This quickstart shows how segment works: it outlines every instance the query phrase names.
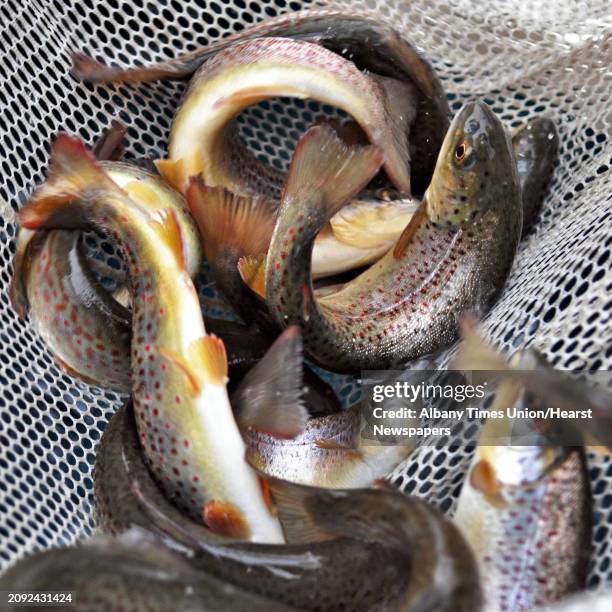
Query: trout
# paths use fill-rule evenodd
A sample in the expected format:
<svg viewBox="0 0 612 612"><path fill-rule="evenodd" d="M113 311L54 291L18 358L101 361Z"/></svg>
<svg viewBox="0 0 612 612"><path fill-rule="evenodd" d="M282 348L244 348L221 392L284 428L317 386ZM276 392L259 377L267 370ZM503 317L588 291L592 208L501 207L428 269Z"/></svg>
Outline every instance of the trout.
<svg viewBox="0 0 612 612"><path fill-rule="evenodd" d="M227 360L223 343L217 337L206 334L196 291L187 272L184 241L175 210L171 208L160 209L154 217L138 208L127 192L111 179L79 141L61 133L54 143L50 178L18 213L20 224L29 229L78 229L95 226L105 229L121 245L130 275L132 291L132 394L142 447L151 469L169 497L212 530L255 541L279 542L283 540L280 525L267 504L258 478L244 460L245 446L233 416L226 388Z"/></svg>
<svg viewBox="0 0 612 612"><path fill-rule="evenodd" d="M103 501L102 526L116 533L138 525L161 536L176 549L183 548L192 565L237 587L303 610L411 610L432 609L474 611L480 609L481 594L477 569L471 552L457 531L440 513L420 500L389 490L334 491L299 487L297 496L291 484L273 480L270 486L279 501L279 511L290 527L291 539L310 540L281 546L238 542L214 533L186 517L167 501L152 479L141 456L133 417L130 411L122 408L113 418L104 434L96 464L96 498ZM428 605L420 608L414 604L422 594ZM295 529L300 520L308 531ZM288 512L289 508L296 508L297 516Z"/></svg>
<svg viewBox="0 0 612 612"><path fill-rule="evenodd" d="M9 292L14 309L23 320L29 315L30 323L43 339L60 367L69 374L86 382L124 392L131 387L130 347L131 339L131 316L128 310L110 296L95 277L85 257L79 240L80 232L59 230L35 232L20 227L17 236L13 276ZM116 184L123 188L140 211L152 218L162 209L174 209L184 237L187 272L193 279L200 268L202 254L197 230L181 196L167 186L161 178L134 166L121 162L101 161L100 166Z"/></svg>
<svg viewBox="0 0 612 612"><path fill-rule="evenodd" d="M56 591L71 592L71 599L60 603L44 605L47 610L70 610L78 612L130 610L140 612L167 612L171 610L198 612L209 610L230 612L238 609L245 610L279 612L293 609L218 579L194 567L185 557L165 546L163 541L145 530L134 528L118 537L97 536L70 548L53 549L38 553L16 564L0 577L0 588L7 591ZM24 604L6 609L22 610Z"/></svg>
<svg viewBox="0 0 612 612"><path fill-rule="evenodd" d="M553 431L542 434L541 423L527 419L527 431L520 431L525 438L513 441L512 435L524 420L511 420L507 413L511 407L525 407L524 388L516 380L506 379L499 384L491 410L506 413L504 418L488 418L480 434L479 443L460 496L454 520L474 550L482 574L487 609L507 611L527 611L556 602L569 594L585 588L591 541L592 517L591 494L583 449L579 447L559 446L554 431L556 424L549 424ZM461 350L454 365L461 368L475 356L470 354L478 340L472 339ZM529 354L522 354L518 365L525 370L538 366ZM496 367L495 359L486 366L488 370Z"/></svg>
<svg viewBox="0 0 612 612"><path fill-rule="evenodd" d="M453 120L438 159L434 175L423 202L392 249L384 257L337 292L317 299L313 292L311 268L312 245L317 234L341 206L376 172L376 164L365 167L352 160L368 149L348 148L325 126L312 128L298 145L288 175L281 206L267 255L257 260L242 260L241 273L248 285L264 297L279 326L294 324L302 326L306 354L320 365L337 372L355 372L366 369L388 369L449 346L457 337L460 316L467 311L485 312L497 300L512 265L522 227L521 199L516 164L502 123L482 101L466 104Z"/></svg>
<svg viewBox="0 0 612 612"><path fill-rule="evenodd" d="M208 59L237 44L263 37L287 37L313 42L350 60L361 70L412 85L417 91L416 118L414 124L419 128L411 131L409 144L412 194L421 195L429 184L440 148L448 127L450 113L444 89L435 71L423 54L389 25L381 23L379 14L375 17L371 14L335 9L315 9L283 14L216 42L171 60L145 67L123 69L106 66L83 54L73 54L73 71L78 78L94 82L113 81L137 82L168 78L180 79L189 78Z"/></svg>

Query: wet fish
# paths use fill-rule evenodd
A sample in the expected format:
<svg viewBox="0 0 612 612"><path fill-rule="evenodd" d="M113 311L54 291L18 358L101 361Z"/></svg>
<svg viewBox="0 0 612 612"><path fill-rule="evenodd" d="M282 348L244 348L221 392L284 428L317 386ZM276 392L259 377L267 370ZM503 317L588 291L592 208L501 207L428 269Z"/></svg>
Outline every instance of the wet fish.
<svg viewBox="0 0 612 612"><path fill-rule="evenodd" d="M328 127L313 127L302 140L294 155L270 247L264 260L242 261L241 273L247 284L265 298L279 325L301 325L307 355L322 366L335 371L353 372L365 369L385 369L442 349L456 340L460 316L467 311L485 312L497 299L511 267L522 227L521 199L515 160L502 124L482 101L466 104L453 121L443 145L433 179L422 204L390 252L338 292L317 299L313 292L311 269L312 244L319 230L376 170L376 155L368 154L369 166L355 160L366 158L368 149L347 148Z"/></svg>
<svg viewBox="0 0 612 612"><path fill-rule="evenodd" d="M111 81L127 81L136 82L167 78L188 78L210 57L236 44L262 37L287 37L314 42L352 61L361 70L413 84L419 90L415 123L419 127L410 133L411 181L413 195L421 195L429 184L440 147L448 128L450 114L444 89L434 70L422 53L408 42L393 28L368 14L352 10L350 15L343 9L319 9L292 12L265 21L243 31L179 57L147 67L123 69L106 66L82 54L73 54L73 70L78 77L92 82Z"/></svg>
<svg viewBox="0 0 612 612"><path fill-rule="evenodd" d="M97 536L70 548L54 549L35 554L11 567L0 579L0 588L9 591L57 591L72 592L72 601L68 603L44 606L52 610L94 611L129 610L140 612L166 612L173 610L200 612L205 611L255 610L280 612L293 609L227 583L194 568L185 557L165 546L163 541L145 530L135 528L117 537ZM6 609L22 610L23 605Z"/></svg>
<svg viewBox="0 0 612 612"><path fill-rule="evenodd" d="M483 581L487 609L507 611L526 611L555 602L567 595L585 587L591 540L592 512L589 482L583 449L557 446L539 432L539 423L528 421L529 430L520 433L529 437L513 442L510 436L516 423L507 416L488 420L481 431L479 443L460 496L454 520L470 543L477 557ZM514 381L506 380L499 385L491 411L505 411L512 407L525 408L523 389ZM520 365L524 368L535 366L526 357Z"/></svg>
<svg viewBox="0 0 612 612"><path fill-rule="evenodd" d="M415 449L409 446L368 446L361 443L360 437L361 415L358 405L338 413L309 419L304 430L293 439L283 439L254 428L244 434L249 462L264 473L296 483L327 488L357 488L369 486L386 476Z"/></svg>
<svg viewBox="0 0 612 612"><path fill-rule="evenodd" d="M238 587L304 610L353 610L428 609L478 610L480 598L479 581L472 554L450 523L422 501L386 490L330 492L310 488L302 498L311 499L305 524L320 523L329 530L325 535L318 529L310 533L318 541L284 545L261 545L230 540L211 532L183 515L167 501L152 479L141 456L134 421L130 411L122 408L113 418L104 435L97 458L95 486L98 505L102 501L103 526L116 533L135 525L150 529L178 547L184 547L192 565ZM408 606L420 592L432 595L421 608ZM452 605L437 607L446 589L452 590ZM436 566L441 584L431 580L431 568ZM271 487L284 499L283 485ZM331 535L343 536L319 541Z"/></svg>
<svg viewBox="0 0 612 612"><path fill-rule="evenodd" d="M201 174L207 185L225 187L234 194L246 196L263 196L278 203L283 182L283 174L260 162L241 140L233 119L249 106L270 98L286 96L315 100L335 106L349 113L359 124L370 140L385 151L385 170L398 189L410 193L408 132L415 115L416 93L411 84L360 72L352 62L317 44L286 38L261 38L236 45L221 51L209 60L196 72L172 125L168 149L168 159L158 162L158 168L171 184L183 192L187 187L189 177Z"/></svg>
<svg viewBox="0 0 612 612"><path fill-rule="evenodd" d="M544 117L536 117L513 131L512 142L517 165L523 200L523 237L527 234L534 225L541 208L550 183L558 155L559 143L558 133L554 123L551 119Z"/></svg>
<svg viewBox="0 0 612 612"><path fill-rule="evenodd" d="M194 518L204 521L210 529L243 538L268 542L283 541L280 525L267 505L258 478L244 461L244 443L233 416L226 388L227 362L224 345L217 337L206 334L196 291L187 272L183 237L174 208L161 209L154 218L138 209L130 195L113 182L79 141L61 133L54 144L50 178L18 213L20 224L30 229L79 228L95 225L107 230L121 246L130 274L132 290L132 393L143 450L153 472L169 497L186 508Z"/></svg>
<svg viewBox="0 0 612 612"><path fill-rule="evenodd" d="M121 391L128 390L132 381L129 360L131 335L130 330L130 313L108 294L94 276L86 259L79 241L80 232L56 230L45 232L34 232L22 229L18 230L13 276L10 291L13 306L22 319L28 316L32 325L45 341L56 361L67 373L87 382ZM151 215L166 207L174 209L183 231L188 273L194 278L201 264L201 250L197 230L181 196L166 185L161 178L122 162L102 161L101 166L116 183L123 187L143 213Z"/></svg>

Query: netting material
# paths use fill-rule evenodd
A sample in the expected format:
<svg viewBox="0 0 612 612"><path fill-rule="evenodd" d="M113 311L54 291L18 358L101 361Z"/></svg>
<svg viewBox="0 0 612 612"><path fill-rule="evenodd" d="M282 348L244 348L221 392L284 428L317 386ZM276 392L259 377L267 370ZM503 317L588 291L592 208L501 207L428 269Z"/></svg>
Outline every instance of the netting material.
<svg viewBox="0 0 612 612"><path fill-rule="evenodd" d="M0 570L21 556L36 549L69 543L92 531L92 470L96 447L108 419L124 398L74 381L60 372L42 343L10 309L7 292L14 252L12 214L44 176L49 141L58 130L70 131L91 144L114 117L129 125L127 157L163 157L172 117L185 84L153 83L137 87L83 85L68 75L70 49L84 50L109 63L128 65L168 58L279 12L303 7L303 2L229 0L93 2L72 3L43 0L26 5L8 0L0 9L0 198L5 201L0 222ZM426 51L444 82L454 111L473 97L484 97L510 127L536 114L545 113L556 121L561 136L560 163L538 227L521 245L506 291L487 319L485 329L506 351L534 343L558 367L591 371L610 367L610 228L609 137L612 113L606 99L610 89L611 31L608 2L528 3L505 0L479 4L468 1L356 2L347 0L333 4L373 9ZM280 100L251 109L241 118L242 133L261 157L285 168L299 135L322 113L332 111L312 103ZM406 491L426 497L451 511L470 457L467 451L423 447L395 473L395 480ZM592 454L590 461L596 516L591 586L611 581L612 461ZM120 261L113 246L92 234L88 239L91 252L117 266ZM223 313L223 305L205 278L200 292L211 314ZM355 385L345 377L337 383L346 404L357 397Z"/></svg>

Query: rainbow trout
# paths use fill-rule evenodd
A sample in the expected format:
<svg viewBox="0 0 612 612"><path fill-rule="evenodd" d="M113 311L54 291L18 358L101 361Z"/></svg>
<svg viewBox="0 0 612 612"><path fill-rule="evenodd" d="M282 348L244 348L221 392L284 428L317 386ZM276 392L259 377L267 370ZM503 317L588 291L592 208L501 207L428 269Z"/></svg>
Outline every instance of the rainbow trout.
<svg viewBox="0 0 612 612"><path fill-rule="evenodd" d="M528 419L524 439L513 442L512 436L525 420L512 419L507 415L502 418L489 418L481 431L477 449L461 492L455 517L455 522L471 545L478 560L483 581L487 609L507 611L527 611L555 602L567 595L585 588L591 541L592 512L589 480L582 448L556 446L554 435L542 435L540 423ZM509 379L500 383L490 411L507 412L511 408L525 408L525 397L520 384ZM527 369L537 365L527 353L518 365ZM456 365L461 366L473 357L465 355L457 358ZM472 343L459 351L465 353L472 349ZM488 367L495 368L494 361Z"/></svg>
<svg viewBox="0 0 612 612"><path fill-rule="evenodd" d="M111 296L96 279L82 251L79 240L80 232L58 230L35 232L20 227L18 232L13 277L10 288L10 295L14 308L23 320L28 316L33 327L44 340L57 362L67 373L88 383L111 388L120 391L127 391L131 386L130 348L131 338L131 314ZM184 237L187 270L192 279L197 273L201 263L201 249L197 230L181 196L167 186L161 178L132 165L120 162L101 161L100 166L116 184L122 187L143 213L148 213L152 220L159 210L174 209Z"/></svg>
<svg viewBox="0 0 612 612"><path fill-rule="evenodd" d="M140 209L128 193L113 182L79 141L61 133L54 144L50 178L17 215L22 226L31 229L82 228L94 225L106 230L121 246L130 275L132 291L132 395L143 450L153 472L168 496L211 529L247 539L268 542L282 542L280 526L267 504L257 477L244 461L245 446L233 416L226 388L227 360L223 343L217 337L206 334L196 291L186 269L184 242L175 209L163 208L152 219L149 211Z"/></svg>
<svg viewBox="0 0 612 612"><path fill-rule="evenodd" d="M415 129L410 134L410 162L412 193L420 196L429 184L440 147L449 125L449 110L444 89L432 66L422 54L395 30L370 14L334 9L319 9L288 13L271 19L177 58L146 67L123 69L106 66L82 54L73 54L73 71L79 78L93 82L114 81L138 82L169 78L189 78L208 59L237 44L263 37L286 37L313 42L351 61L361 70L414 85L417 95Z"/></svg>
<svg viewBox="0 0 612 612"><path fill-rule="evenodd" d="M141 456L136 428L130 411L122 408L113 418L104 434L96 464L96 496L101 512L102 526L116 533L134 526L144 527L185 549L192 565L237 587L303 610L457 610L472 611L480 609L480 585L473 555L451 523L438 512L420 500L387 490L329 491L313 488L299 488L296 496L291 485L275 481L269 485L280 501L279 510L289 525L292 538L316 540L280 546L238 542L213 533L183 515L167 501L152 479ZM298 515L310 529L308 533L295 529ZM297 516L288 517L288 505L296 508ZM414 604L423 600L423 608ZM286 505L286 499L297 501Z"/></svg>
<svg viewBox="0 0 612 612"><path fill-rule="evenodd" d="M61 591L73 593L71 602L44 605L47 610L70 610L79 612L131 610L137 612L165 612L176 610L197 612L245 610L279 612L293 609L220 580L194 567L185 557L165 546L163 541L145 530L134 528L118 537L98 536L80 543L75 547L49 550L39 553L19 562L0 577L0 588L7 591ZM5 609L22 610L23 605Z"/></svg>
<svg viewBox="0 0 612 612"><path fill-rule="evenodd" d="M504 128L486 104L479 102L466 104L454 119L444 142L426 198L390 252L339 291L317 299L313 292L311 268L312 245L318 232L336 212L376 171L376 163L367 167L354 161L368 149L348 148L325 126L312 128L298 145L291 165L270 247L263 261L242 260L241 274L251 287L263 295L279 326L294 324L302 326L306 354L322 366L338 372L354 372L365 369L384 369L405 363L449 345L457 339L459 318L466 311L486 311L496 300L510 271L522 227L521 198L516 166Z"/></svg>

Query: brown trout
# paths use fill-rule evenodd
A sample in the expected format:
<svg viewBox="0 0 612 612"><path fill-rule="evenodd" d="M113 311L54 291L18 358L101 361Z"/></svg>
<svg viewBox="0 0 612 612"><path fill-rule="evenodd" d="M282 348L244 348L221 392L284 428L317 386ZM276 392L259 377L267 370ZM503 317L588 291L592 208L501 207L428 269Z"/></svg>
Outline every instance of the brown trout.
<svg viewBox="0 0 612 612"><path fill-rule="evenodd" d="M360 154L358 149L346 147L328 127L314 127L304 136L294 155L269 250L263 262L243 261L241 273L249 285L262 294L279 325L301 325L307 355L324 367L340 373L393 367L441 349L456 341L460 316L467 311L485 311L496 301L512 265L522 226L521 198L516 166L505 130L491 110L482 101L466 104L454 119L442 147L434 175L423 202L391 251L339 291L317 299L313 292L311 269L312 244L319 230L354 193L339 189L370 178L377 167L366 168L351 160Z"/></svg>
<svg viewBox="0 0 612 612"><path fill-rule="evenodd" d="M118 537L96 536L73 547L44 551L19 562L0 577L0 588L7 591L61 591L73 593L71 602L44 605L46 610L86 612L103 611L166 612L173 610L199 612L208 612L246 610L280 612L293 609L218 579L194 567L185 557L165 546L162 540L145 530L135 528ZM5 609L23 610L23 604Z"/></svg>
<svg viewBox="0 0 612 612"><path fill-rule="evenodd" d="M96 462L96 495L103 527L116 533L134 526L144 527L185 548L192 565L238 587L303 610L431 610L440 609L474 611L480 608L480 587L473 556L449 521L422 501L387 490L329 492L313 488L293 507L303 508L302 501L311 500L305 524L317 526L309 535L318 541L302 544L266 545L238 542L215 534L183 515L168 502L151 477L141 456L133 415L124 408L115 415L104 434ZM431 595L431 605L420 607L413 605L419 594ZM446 606L436 607L440 600L435 594L452 596ZM282 501L288 497L281 485L272 485ZM319 541L336 533L340 537ZM286 505L282 504L282 514L287 515ZM328 532L321 534L319 524Z"/></svg>
<svg viewBox="0 0 612 612"><path fill-rule="evenodd" d="M582 448L555 446L554 437L542 436L537 421L529 420L525 431L523 419L511 419L508 412L512 407L525 408L525 398L520 383L506 379L498 387L491 411L507 413L504 418L489 418L480 433L479 443L459 499L455 521L475 552L483 579L487 609L507 611L528 611L555 602L567 595L585 587L591 540L592 512L589 481ZM526 354L519 365L524 368L535 367L535 362ZM512 441L518 427L524 438ZM490 363L487 368L493 369L496 364Z"/></svg>
<svg viewBox="0 0 612 612"><path fill-rule="evenodd" d="M107 387L120 391L127 391L131 385L130 351L131 333L130 313L107 293L94 276L82 251L79 240L80 232L57 231L35 232L21 228L18 232L14 268L10 291L13 307L23 319L28 315L32 325L44 340L59 366L69 374L91 384ZM148 211L151 217L164 208L175 209L183 233L188 273L194 278L201 266L201 249L197 230L181 196L165 184L161 178L127 163L102 161L101 166L111 179L124 188L143 213Z"/></svg>
<svg viewBox="0 0 612 612"><path fill-rule="evenodd" d="M285 38L261 38L236 45L221 51L205 63L196 73L173 122L168 149L168 159L158 163L161 173L182 192L186 190L189 177L201 174L207 185L224 187L236 194L245 196L262 195L277 203L283 182L282 174L257 160L240 139L233 120L248 106L273 97L284 96L315 99L346 111L357 121L370 140L385 151L385 170L398 189L410 193L408 137L409 125L413 122L416 96L411 85L395 80L360 72L353 63L317 44Z"/></svg>
<svg viewBox="0 0 612 612"><path fill-rule="evenodd" d="M421 195L429 184L440 148L449 124L449 110L445 92L433 68L420 51L412 45L390 26L380 22L380 16L364 13L334 9L319 9L288 13L255 25L238 33L174 59L147 67L124 69L108 67L82 54L73 54L73 70L79 78L95 82L108 81L127 81L136 82L167 78L188 78L209 58L235 44L261 37L289 37L314 42L350 60L361 70L415 85L418 95L415 124L419 129L412 130L409 138L412 194Z"/></svg>
<svg viewBox="0 0 612 612"><path fill-rule="evenodd" d="M226 388L227 360L223 343L215 336L206 335L197 294L186 268L184 241L175 210L171 208L160 209L153 219L147 210L143 213L126 191L113 182L79 141L62 133L54 144L50 179L33 196L31 202L17 213L21 224L29 229L82 228L94 225L106 230L121 245L130 275L132 291L132 393L142 446L152 471L170 498L212 529L247 539L268 542L282 542L280 526L267 504L257 477L244 460L245 446L233 416Z"/></svg>
<svg viewBox="0 0 612 612"><path fill-rule="evenodd" d="M386 476L414 450L412 446L368 446L361 443L360 436L361 414L358 405L338 413L309 419L304 430L292 439L282 439L257 428L244 432L248 461L263 473L297 483L328 488L359 488L369 486Z"/></svg>
<svg viewBox="0 0 612 612"><path fill-rule="evenodd" d="M554 122L546 117L536 117L513 132L512 141L521 187L523 202L523 227L522 236L526 235L534 225L541 208L550 183L558 155L559 143L559 138Z"/></svg>

